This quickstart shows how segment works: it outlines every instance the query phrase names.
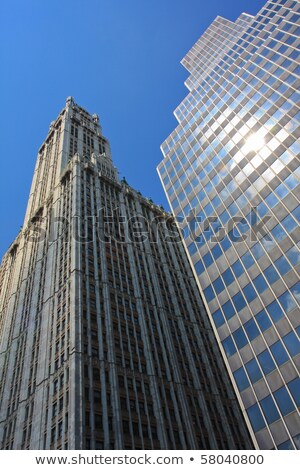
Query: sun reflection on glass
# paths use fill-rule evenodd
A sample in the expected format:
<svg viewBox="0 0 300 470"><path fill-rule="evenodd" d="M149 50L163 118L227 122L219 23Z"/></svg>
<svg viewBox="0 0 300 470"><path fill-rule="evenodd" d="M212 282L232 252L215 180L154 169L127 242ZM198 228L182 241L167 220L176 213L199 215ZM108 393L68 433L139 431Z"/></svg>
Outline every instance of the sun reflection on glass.
<svg viewBox="0 0 300 470"><path fill-rule="evenodd" d="M247 137L246 142L242 149L242 150L244 154L248 154L249 152L256 151L260 150L265 144L265 140L263 136L256 134L252 134L248 139Z"/></svg>

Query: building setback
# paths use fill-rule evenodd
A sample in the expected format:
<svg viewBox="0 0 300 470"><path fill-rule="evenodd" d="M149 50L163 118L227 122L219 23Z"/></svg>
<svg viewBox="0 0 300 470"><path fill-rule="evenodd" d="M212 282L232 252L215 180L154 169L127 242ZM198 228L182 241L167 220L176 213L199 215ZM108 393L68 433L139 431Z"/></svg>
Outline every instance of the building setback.
<svg viewBox="0 0 300 470"><path fill-rule="evenodd" d="M255 17L243 13L234 23L218 16L183 59L182 63L190 74L186 81L189 94L174 112L179 124L162 145L164 158L157 168L172 210L183 233L184 243L199 286L203 292L209 316L251 433L257 447L264 449L295 449L300 447L300 377L299 309L300 301L299 263L300 215L300 154L299 63L300 3L295 1L269 1Z"/></svg>
<svg viewBox="0 0 300 470"><path fill-rule="evenodd" d="M39 151L23 228L3 259L0 271L0 445L2 449L241 449L253 447L222 359L179 235L170 215L119 179L111 158L109 142L103 137L97 114L92 116L68 97L66 106L51 126L47 137Z"/></svg>

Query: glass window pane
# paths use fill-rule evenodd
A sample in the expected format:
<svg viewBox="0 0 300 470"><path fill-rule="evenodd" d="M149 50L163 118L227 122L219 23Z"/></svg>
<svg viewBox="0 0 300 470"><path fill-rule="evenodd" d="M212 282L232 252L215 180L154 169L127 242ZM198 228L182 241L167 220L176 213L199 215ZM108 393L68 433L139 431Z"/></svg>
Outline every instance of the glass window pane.
<svg viewBox="0 0 300 470"><path fill-rule="evenodd" d="M201 260L200 260L195 264L195 268L197 275L199 275L204 272L204 266Z"/></svg>
<svg viewBox="0 0 300 470"><path fill-rule="evenodd" d="M249 381L243 367L241 367L241 368L234 372L234 374L233 374L237 384L239 390L242 391L248 387L250 386Z"/></svg>
<svg viewBox="0 0 300 470"><path fill-rule="evenodd" d="M224 324L225 322L225 320L222 313L220 309L219 309L212 315L214 322L217 328Z"/></svg>
<svg viewBox="0 0 300 470"><path fill-rule="evenodd" d="M293 310L296 306L296 304L290 292L288 291L285 292L285 293L280 296L279 297L278 299L284 310L284 311L288 313Z"/></svg>
<svg viewBox="0 0 300 470"><path fill-rule="evenodd" d="M248 336L248 337L250 340L251 341L255 338L260 334L260 332L254 320L255 319L252 319L250 320L244 324L244 327Z"/></svg>
<svg viewBox="0 0 300 470"><path fill-rule="evenodd" d="M255 404L247 409L247 413L250 421L253 428L254 432L256 432L264 428L266 425L261 412L257 404Z"/></svg>
<svg viewBox="0 0 300 470"><path fill-rule="evenodd" d="M233 306L230 300L226 302L222 307L224 314L227 320L231 318L231 317L235 315L235 311Z"/></svg>
<svg viewBox="0 0 300 470"><path fill-rule="evenodd" d="M289 440L286 441L278 445L277 448L279 450L294 450L294 447L291 441Z"/></svg>
<svg viewBox="0 0 300 470"><path fill-rule="evenodd" d="M232 301L235 306L237 311L239 312L240 311L246 306L246 302L242 294L239 292L233 296Z"/></svg>
<svg viewBox="0 0 300 470"><path fill-rule="evenodd" d="M298 407L299 405L300 407L300 378L298 377L287 384L290 391Z"/></svg>
<svg viewBox="0 0 300 470"><path fill-rule="evenodd" d="M257 314L256 317L255 317L258 324L262 331L264 331L266 330L272 325L270 320L268 316L264 310L263 310Z"/></svg>
<svg viewBox="0 0 300 470"><path fill-rule="evenodd" d="M268 287L268 285L264 278L262 274L258 276L253 280L253 282L258 292L261 293L265 291Z"/></svg>
<svg viewBox="0 0 300 470"><path fill-rule="evenodd" d="M215 298L215 294L211 286L207 286L209 287L205 288L203 292L204 292L205 297L207 301L208 302L209 302L213 299Z"/></svg>
<svg viewBox="0 0 300 470"><path fill-rule="evenodd" d="M257 297L257 293L256 293L254 288L253 287L250 283L244 287L243 290L244 294L246 298L249 303Z"/></svg>
<svg viewBox="0 0 300 470"><path fill-rule="evenodd" d="M236 344L239 349L243 348L248 342L247 338L242 328L241 327L233 333L233 336L235 340Z"/></svg>
<svg viewBox="0 0 300 470"><path fill-rule="evenodd" d="M222 341L222 342L226 355L229 357L235 353L236 352L236 348L232 339L230 335L229 337Z"/></svg>
<svg viewBox="0 0 300 470"><path fill-rule="evenodd" d="M235 279L232 273L230 268L228 268L222 275L223 278L226 285L227 286L229 286L234 280Z"/></svg>
<svg viewBox="0 0 300 470"><path fill-rule="evenodd" d="M275 392L274 391L274 396L277 403L282 414L285 415L295 410L295 408L291 399L285 387L282 387Z"/></svg>
<svg viewBox="0 0 300 470"><path fill-rule="evenodd" d="M262 376L261 370L260 369L255 358L254 359L248 362L245 366L248 374L252 383L254 383L258 381Z"/></svg>
<svg viewBox="0 0 300 470"><path fill-rule="evenodd" d="M267 421L270 424L279 419L280 417L279 413L276 407L273 399L271 395L268 396L262 400L260 402L262 408Z"/></svg>
<svg viewBox="0 0 300 470"><path fill-rule="evenodd" d="M218 294L224 290L225 288L224 284L221 278L219 277L213 282L213 286L217 294Z"/></svg>
<svg viewBox="0 0 300 470"><path fill-rule="evenodd" d="M281 342L279 341L278 341L271 346L270 349L276 361L276 362L279 366L288 361L289 359L288 355Z"/></svg>
<svg viewBox="0 0 300 470"><path fill-rule="evenodd" d="M281 308L277 302L278 301L273 301L267 308L267 310L270 316L274 322L276 322L281 319L284 315L284 314Z"/></svg>
<svg viewBox="0 0 300 470"><path fill-rule="evenodd" d="M273 371L276 367L276 366L268 350L265 351L261 353L257 356L262 369L265 374L267 374Z"/></svg>
<svg viewBox="0 0 300 470"><path fill-rule="evenodd" d="M238 260L232 265L232 269L236 277L238 277L244 273L245 271L240 261Z"/></svg>
<svg viewBox="0 0 300 470"><path fill-rule="evenodd" d="M299 340L296 335L292 330L289 334L283 337L283 341L289 352L292 356L294 356L300 353L300 344Z"/></svg>

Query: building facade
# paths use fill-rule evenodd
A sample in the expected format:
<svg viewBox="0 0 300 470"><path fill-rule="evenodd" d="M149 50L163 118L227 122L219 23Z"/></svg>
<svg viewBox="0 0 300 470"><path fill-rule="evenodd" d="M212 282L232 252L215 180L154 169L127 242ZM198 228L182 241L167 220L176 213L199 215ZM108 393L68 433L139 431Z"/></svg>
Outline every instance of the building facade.
<svg viewBox="0 0 300 470"><path fill-rule="evenodd" d="M185 246L198 283L203 293L209 316L239 399L244 415L257 446L263 449L295 449L300 447L300 380L299 376L300 358L299 328L300 322L300 253L299 249L300 231L300 151L299 66L300 1L268 1L256 17L243 13L234 23L218 16L183 59L182 63L190 74L185 83L190 92L174 112L179 124L161 147L164 158L157 168L170 205L180 227Z"/></svg>
<svg viewBox="0 0 300 470"><path fill-rule="evenodd" d="M66 106L51 126L47 137L39 151L23 228L3 258L0 276L0 448L7 449L240 449L253 447L229 378L224 372L224 366L191 269L172 216L119 179L111 158L109 142L103 137L97 114L92 116L68 97Z"/></svg>

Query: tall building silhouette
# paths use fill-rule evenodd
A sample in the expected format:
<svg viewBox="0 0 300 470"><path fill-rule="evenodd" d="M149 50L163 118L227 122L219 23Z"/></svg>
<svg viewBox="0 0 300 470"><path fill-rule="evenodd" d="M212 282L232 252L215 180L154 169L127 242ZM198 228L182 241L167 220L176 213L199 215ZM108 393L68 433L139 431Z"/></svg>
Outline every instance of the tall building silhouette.
<svg viewBox="0 0 300 470"><path fill-rule="evenodd" d="M300 356L299 330L300 320L299 244L300 234L300 158L299 61L300 1L269 1L255 17L244 13L234 22L217 17L183 59L182 63L190 74L185 83L190 92L174 112L179 124L162 145L163 160L157 168L172 210L182 231L185 246L199 286L203 292L209 316L251 432L257 446L263 449L294 449L300 447L300 380L299 376Z"/></svg>
<svg viewBox="0 0 300 470"><path fill-rule="evenodd" d="M142 449L251 448L252 444L229 378L224 371L224 365L191 269L173 219L161 208L119 179L111 158L109 143L102 134L98 116L92 116L68 97L66 106L51 125L46 139L39 150L23 228L3 259L0 272L0 443L1 449Z"/></svg>

